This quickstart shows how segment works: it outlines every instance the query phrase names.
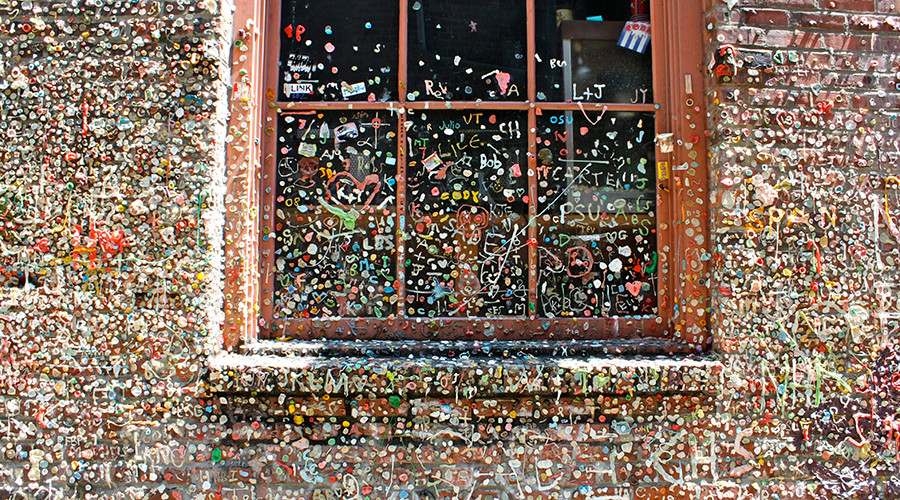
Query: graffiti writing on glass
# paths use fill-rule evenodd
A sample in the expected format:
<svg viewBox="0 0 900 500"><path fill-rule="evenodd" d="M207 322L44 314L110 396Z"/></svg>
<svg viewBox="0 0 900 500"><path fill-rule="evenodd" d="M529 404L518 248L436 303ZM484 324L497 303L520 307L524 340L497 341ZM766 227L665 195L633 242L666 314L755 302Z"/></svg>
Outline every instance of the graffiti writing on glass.
<svg viewBox="0 0 900 500"><path fill-rule="evenodd" d="M368 111L322 113L300 113L279 116L278 128L275 236L275 314L284 317L361 316L378 317L391 314L397 299L395 276L395 189L396 159L392 151L396 136L394 121L384 119L384 112Z"/></svg>
<svg viewBox="0 0 900 500"><path fill-rule="evenodd" d="M520 316L525 314L527 298L527 186L525 117L523 113L511 112L428 111L410 113L408 140L409 151L407 195L408 205L407 314L411 316L445 317L450 316Z"/></svg>
<svg viewBox="0 0 900 500"><path fill-rule="evenodd" d="M539 314L550 317L602 317L624 315L648 315L657 313L656 273L658 262L656 243L654 148L654 119L651 113L611 112L591 114L576 112L545 112L538 117L537 160L536 172L538 185L537 249L539 256L538 280Z"/></svg>

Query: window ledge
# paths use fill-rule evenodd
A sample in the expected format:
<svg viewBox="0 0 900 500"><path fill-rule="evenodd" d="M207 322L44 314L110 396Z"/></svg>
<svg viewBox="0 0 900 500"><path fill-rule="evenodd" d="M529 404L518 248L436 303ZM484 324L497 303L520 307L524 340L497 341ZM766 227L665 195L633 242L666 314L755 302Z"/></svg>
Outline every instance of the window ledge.
<svg viewBox="0 0 900 500"><path fill-rule="evenodd" d="M213 393L286 394L328 395L341 397L420 396L494 397L504 395L519 397L535 395L577 397L589 395L682 394L713 394L719 392L722 364L711 357L695 356L623 356L621 352L634 352L627 342L532 343L470 342L377 342L316 342L296 343L262 342L245 346L241 354L217 354L210 359L209 383Z"/></svg>

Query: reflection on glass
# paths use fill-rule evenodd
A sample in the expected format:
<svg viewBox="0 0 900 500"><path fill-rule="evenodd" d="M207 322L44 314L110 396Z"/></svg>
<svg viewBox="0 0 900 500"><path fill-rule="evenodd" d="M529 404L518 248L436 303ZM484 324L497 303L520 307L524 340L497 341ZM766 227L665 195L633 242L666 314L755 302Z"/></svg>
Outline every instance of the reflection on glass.
<svg viewBox="0 0 900 500"><path fill-rule="evenodd" d="M622 0L606 2L591 2L576 0L536 0L537 99L551 101L568 100L589 102L652 103L652 63L649 49L643 54L619 46L617 42L631 16L633 2Z"/></svg>
<svg viewBox="0 0 900 500"><path fill-rule="evenodd" d="M396 2L344 2L344 6L336 7L334 0L283 0L279 36L278 99L282 101L387 101L396 98L396 69L399 44L398 16L399 10Z"/></svg>
<svg viewBox="0 0 900 500"><path fill-rule="evenodd" d="M607 102L644 104L653 102L652 87L652 68L649 54L643 55L618 46L615 40L566 40L564 50L570 54L566 59L571 62L564 74L565 89L564 96L566 100L593 102Z"/></svg>

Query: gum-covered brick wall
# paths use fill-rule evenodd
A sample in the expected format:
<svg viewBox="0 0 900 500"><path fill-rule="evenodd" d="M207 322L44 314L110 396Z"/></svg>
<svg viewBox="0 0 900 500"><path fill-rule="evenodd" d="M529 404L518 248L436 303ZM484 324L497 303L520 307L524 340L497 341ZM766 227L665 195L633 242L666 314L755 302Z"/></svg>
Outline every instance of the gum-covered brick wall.
<svg viewBox="0 0 900 500"><path fill-rule="evenodd" d="M893 0L796 0L742 1L708 2L710 104L712 229L714 329L717 349L725 366L721 397L712 429L726 459L720 478L735 482L734 498L755 497L757 489L771 497L900 498L900 428L900 353L898 349L900 233L897 228L900 164L900 57L900 14Z"/></svg>
<svg viewBox="0 0 900 500"><path fill-rule="evenodd" d="M253 215L225 196L226 170L245 176L254 161L237 162L249 144L252 111L243 57L257 42L252 22L232 30L233 6L214 2L140 1L43 2L0 0L0 490L0 498L128 498L693 499L899 498L900 371L898 283L900 191L900 59L900 16L892 0L728 0L706 4L708 76L711 189L712 326L718 370L695 360L587 362L533 358L502 368L485 363L436 360L430 370L404 356L380 365L361 362L288 373L278 361L234 368L211 380L210 358L220 347L227 313L246 306L224 303L223 282L249 276L224 272L223 228L247 226Z"/></svg>
<svg viewBox="0 0 900 500"><path fill-rule="evenodd" d="M0 1L0 354L0 498L164 498L165 484L180 484L181 498L195 497L189 486L209 461L218 427L212 427L202 382L207 352L221 342L222 302L221 290L222 212L232 7L212 1Z"/></svg>

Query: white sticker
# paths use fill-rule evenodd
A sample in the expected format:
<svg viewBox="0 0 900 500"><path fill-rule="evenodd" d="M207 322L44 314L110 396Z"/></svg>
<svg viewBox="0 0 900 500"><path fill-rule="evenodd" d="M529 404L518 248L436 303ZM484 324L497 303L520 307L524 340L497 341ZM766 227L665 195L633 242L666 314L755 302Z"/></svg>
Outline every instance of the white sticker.
<svg viewBox="0 0 900 500"><path fill-rule="evenodd" d="M439 158L437 153L435 152L423 161L423 165L429 172L440 166L442 162Z"/></svg>
<svg viewBox="0 0 900 500"><path fill-rule="evenodd" d="M364 82L354 83L356 84L346 85L342 85L341 89L343 97L347 98L356 95L366 92L366 87Z"/></svg>
<svg viewBox="0 0 900 500"><path fill-rule="evenodd" d="M310 82L305 82L301 83L284 83L284 95L303 94L313 94L313 84Z"/></svg>

